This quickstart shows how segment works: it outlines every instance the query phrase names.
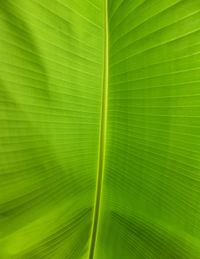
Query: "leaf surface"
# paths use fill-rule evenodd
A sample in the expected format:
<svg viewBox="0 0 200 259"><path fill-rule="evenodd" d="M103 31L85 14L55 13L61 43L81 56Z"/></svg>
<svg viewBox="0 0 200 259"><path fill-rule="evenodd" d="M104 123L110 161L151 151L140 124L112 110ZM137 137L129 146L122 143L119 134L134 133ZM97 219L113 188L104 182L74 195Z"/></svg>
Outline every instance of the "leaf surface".
<svg viewBox="0 0 200 259"><path fill-rule="evenodd" d="M200 259L199 200L199 163L200 143L199 139L200 95L199 81L200 25L200 0L103 0L28 0L0 0L0 183L0 258L5 259L53 258L88 259L163 259Z"/></svg>

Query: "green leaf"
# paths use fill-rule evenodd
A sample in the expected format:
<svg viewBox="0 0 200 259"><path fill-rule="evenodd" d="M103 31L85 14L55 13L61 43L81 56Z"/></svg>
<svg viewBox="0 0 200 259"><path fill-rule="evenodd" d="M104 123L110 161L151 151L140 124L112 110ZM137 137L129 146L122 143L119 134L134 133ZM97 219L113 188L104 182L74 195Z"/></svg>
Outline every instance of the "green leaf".
<svg viewBox="0 0 200 259"><path fill-rule="evenodd" d="M200 168L199 158L200 150L200 86L199 60L200 46L200 0L27 0L0 0L0 186L0 259L38 259L42 258L57 259L65 258L78 259L200 259L200 194L199 190Z"/></svg>

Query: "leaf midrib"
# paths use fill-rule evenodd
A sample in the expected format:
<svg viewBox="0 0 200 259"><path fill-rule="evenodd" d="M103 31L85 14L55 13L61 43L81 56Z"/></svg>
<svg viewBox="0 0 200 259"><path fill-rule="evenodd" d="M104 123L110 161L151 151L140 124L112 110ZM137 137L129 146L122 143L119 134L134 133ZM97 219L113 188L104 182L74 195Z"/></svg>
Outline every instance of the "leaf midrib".
<svg viewBox="0 0 200 259"><path fill-rule="evenodd" d="M102 93L101 110L100 121L99 142L99 146L98 155L96 183L95 198L95 203L94 207L92 227L89 248L89 254L88 258L93 259L94 257L95 250L98 231L100 215L102 194L105 159L106 135L107 125L107 110L108 88L108 73L109 57L109 53L108 48L109 50L108 19L108 0L104 0L104 56L103 73L102 88Z"/></svg>

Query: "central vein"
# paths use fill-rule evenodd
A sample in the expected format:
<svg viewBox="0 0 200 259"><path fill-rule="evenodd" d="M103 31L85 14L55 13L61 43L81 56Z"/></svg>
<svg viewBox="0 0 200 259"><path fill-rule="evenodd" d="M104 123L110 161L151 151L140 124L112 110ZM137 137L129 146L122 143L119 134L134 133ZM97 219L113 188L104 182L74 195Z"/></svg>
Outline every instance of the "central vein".
<svg viewBox="0 0 200 259"><path fill-rule="evenodd" d="M101 112L100 129L99 140L99 149L98 160L96 189L95 198L95 203L93 216L93 220L89 252L89 259L93 259L95 250L97 236L98 232L100 212L101 203L102 195L103 180L105 161L105 151L106 139L107 117L107 107L108 85L108 58L109 53L108 51L109 45L108 47L109 42L108 27L108 5L107 1L109 0L104 0L104 54L103 77L102 91Z"/></svg>

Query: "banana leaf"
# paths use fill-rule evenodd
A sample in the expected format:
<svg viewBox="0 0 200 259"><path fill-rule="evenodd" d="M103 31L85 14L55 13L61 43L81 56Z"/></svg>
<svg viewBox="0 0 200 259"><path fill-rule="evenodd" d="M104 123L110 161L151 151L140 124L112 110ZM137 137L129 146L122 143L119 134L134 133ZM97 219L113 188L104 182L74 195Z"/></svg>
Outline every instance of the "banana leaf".
<svg viewBox="0 0 200 259"><path fill-rule="evenodd" d="M0 259L7 259L196 259L200 258L200 71L200 0L194 0L0 0Z"/></svg>

